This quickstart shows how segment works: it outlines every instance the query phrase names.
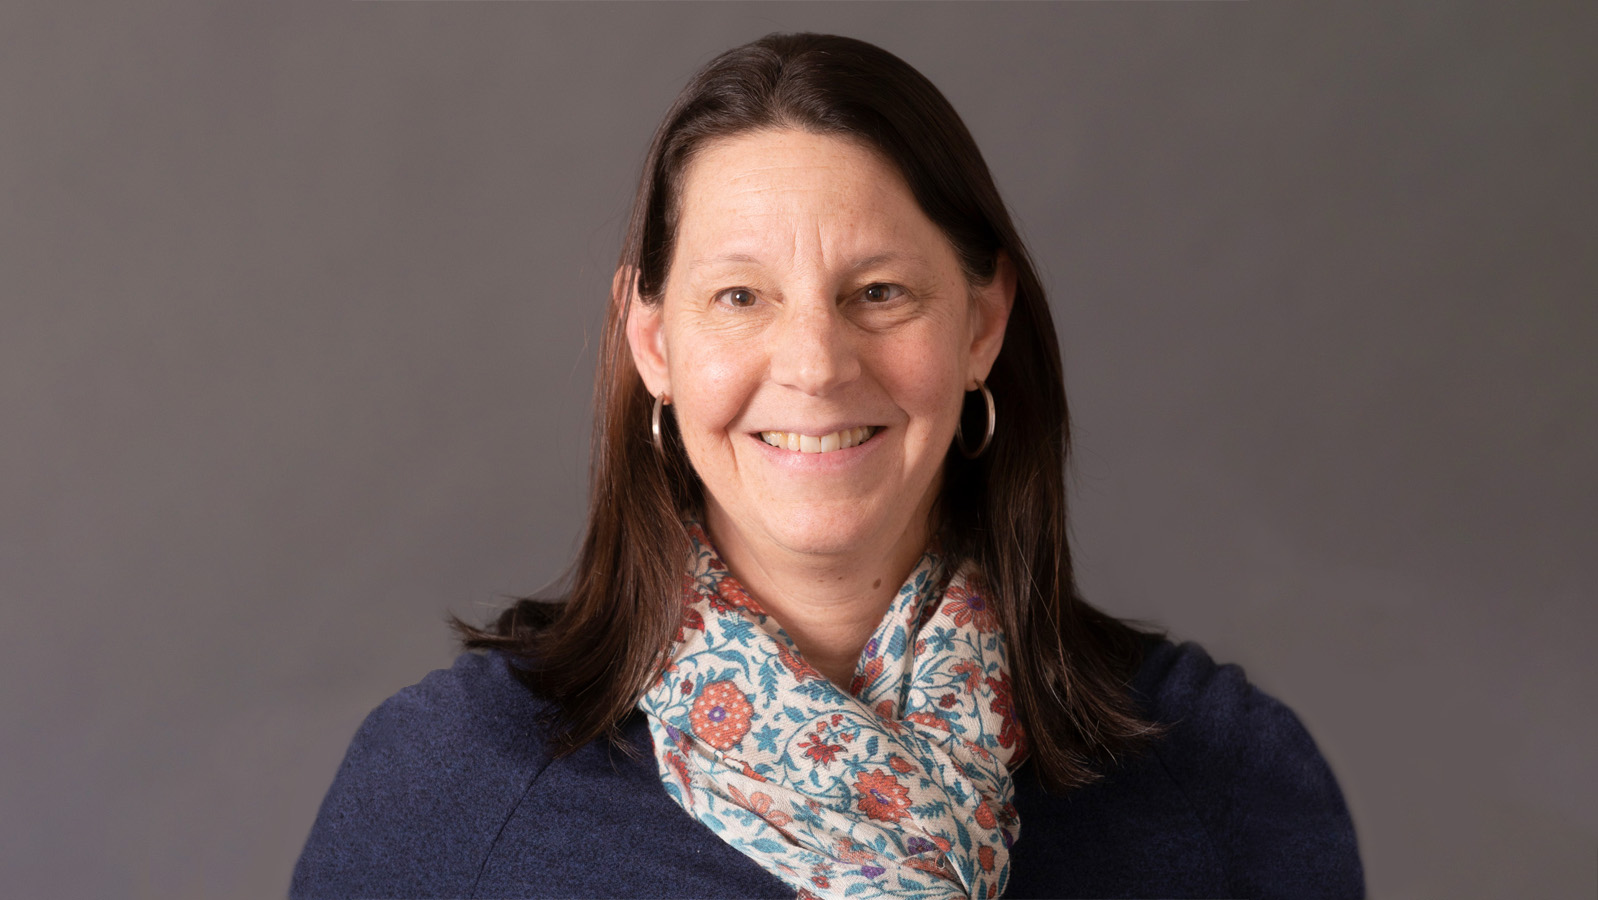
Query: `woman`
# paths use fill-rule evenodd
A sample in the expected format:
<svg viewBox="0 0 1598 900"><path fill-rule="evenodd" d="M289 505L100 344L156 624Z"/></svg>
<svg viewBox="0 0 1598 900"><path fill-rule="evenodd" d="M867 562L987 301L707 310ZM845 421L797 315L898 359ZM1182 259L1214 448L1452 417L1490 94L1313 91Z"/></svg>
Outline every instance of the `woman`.
<svg viewBox="0 0 1598 900"><path fill-rule="evenodd" d="M775 35L721 55L694 78L656 131L614 284L599 372L590 516L568 599L558 607L523 601L486 631L460 626L473 653L385 703L363 725L327 798L294 877L296 896L1355 896L1363 892L1352 828L1332 775L1291 713L1191 646L1176 647L1098 612L1078 598L1071 576L1063 479L1068 433L1060 358L1043 291L972 139L941 93L900 59L861 41L818 35Z"/></svg>

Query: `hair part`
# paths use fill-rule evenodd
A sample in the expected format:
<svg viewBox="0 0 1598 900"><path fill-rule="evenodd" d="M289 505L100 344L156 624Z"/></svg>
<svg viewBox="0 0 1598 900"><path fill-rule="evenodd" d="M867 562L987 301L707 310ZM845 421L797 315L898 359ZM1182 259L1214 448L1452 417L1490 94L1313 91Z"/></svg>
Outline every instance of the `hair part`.
<svg viewBox="0 0 1598 900"><path fill-rule="evenodd" d="M1144 634L1084 602L1075 585L1068 538L1065 481L1070 431L1060 351L1042 285L974 141L951 105L925 77L895 56L861 40L817 34L774 34L724 53L701 70L681 93L653 136L627 229L619 267L636 277L618 279L609 304L597 371L588 522L565 602L557 607L522 600L485 630L454 622L467 647L503 650L517 662L518 678L556 704L556 752L565 753L600 737L612 738L666 663L681 616L681 579L690 544L682 520L703 510L702 488L675 428L662 424L663 452L656 451L646 427L653 402L633 363L625 335L631 303L658 304L669 273L684 180L695 155L714 141L764 129L796 129L861 141L896 167L922 210L947 236L972 284L987 284L1003 252L1015 268L1016 292L1003 345L986 382L998 409L998 427L986 453L970 461L952 447L946 458L936 531L951 565L975 561L1009 643L1015 705L1043 782L1056 790L1086 784L1160 731L1138 713L1128 685L1148 643Z"/></svg>

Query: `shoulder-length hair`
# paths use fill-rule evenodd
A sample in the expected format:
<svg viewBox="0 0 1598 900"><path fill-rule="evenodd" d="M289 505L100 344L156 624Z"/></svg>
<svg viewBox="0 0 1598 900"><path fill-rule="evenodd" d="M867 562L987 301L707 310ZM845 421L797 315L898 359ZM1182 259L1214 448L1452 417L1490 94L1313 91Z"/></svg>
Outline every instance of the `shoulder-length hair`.
<svg viewBox="0 0 1598 900"><path fill-rule="evenodd" d="M630 216L619 270L637 277L619 277L610 301L597 369L588 523L565 601L556 611L527 600L505 611L488 630L456 623L468 647L500 649L514 657L522 681L555 703L559 753L617 732L660 669L680 625L683 569L690 548L682 520L703 510L702 488L668 415L662 453L652 443L649 425L653 402L632 361L624 331L631 303L659 304L667 277L686 171L695 154L715 140L762 129L796 129L862 141L899 169L921 208L950 240L972 285L993 279L1001 252L1015 268L1016 292L1005 340L987 381L997 408L997 429L986 452L974 460L949 452L935 529L951 564L976 562L1009 642L1015 705L1044 783L1060 790L1094 780L1105 764L1149 737L1155 729L1139 717L1127 685L1147 642L1138 631L1084 603L1075 587L1068 538L1065 481L1069 433L1061 358L1044 291L977 146L952 106L924 76L890 53L860 40L817 34L774 34L724 53L701 70L683 90L654 135Z"/></svg>

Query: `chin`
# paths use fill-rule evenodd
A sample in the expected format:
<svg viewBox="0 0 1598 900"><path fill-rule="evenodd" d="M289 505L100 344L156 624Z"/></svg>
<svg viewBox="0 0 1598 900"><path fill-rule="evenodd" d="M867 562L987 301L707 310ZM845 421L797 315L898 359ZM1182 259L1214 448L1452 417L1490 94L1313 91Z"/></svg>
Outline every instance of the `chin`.
<svg viewBox="0 0 1598 900"><path fill-rule="evenodd" d="M862 516L857 505L853 510L813 510L795 511L778 519L765 521L767 533L778 543L792 552L823 555L834 555L858 552L864 547L881 540L886 532L897 527L901 532L904 524L885 522L876 517Z"/></svg>

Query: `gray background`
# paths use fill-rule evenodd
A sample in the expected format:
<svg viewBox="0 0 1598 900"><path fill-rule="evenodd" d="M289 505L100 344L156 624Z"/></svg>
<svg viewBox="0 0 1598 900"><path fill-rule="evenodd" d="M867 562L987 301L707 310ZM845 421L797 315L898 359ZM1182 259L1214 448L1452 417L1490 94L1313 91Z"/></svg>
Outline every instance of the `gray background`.
<svg viewBox="0 0 1598 900"><path fill-rule="evenodd" d="M717 51L778 29L836 30L880 43L930 75L970 123L1041 265L1056 310L1079 432L1073 521L1085 592L1116 614L1152 618L1232 661L1299 711L1343 781L1376 897L1592 897L1598 884L1598 716L1594 715L1595 366L1596 8L1583 3L1094 3L1005 6L8 3L0 11L0 882L9 896L278 896L347 740L370 707L453 656L445 612L477 617L559 575L580 530L594 337L624 213L650 130L688 74Z"/></svg>

